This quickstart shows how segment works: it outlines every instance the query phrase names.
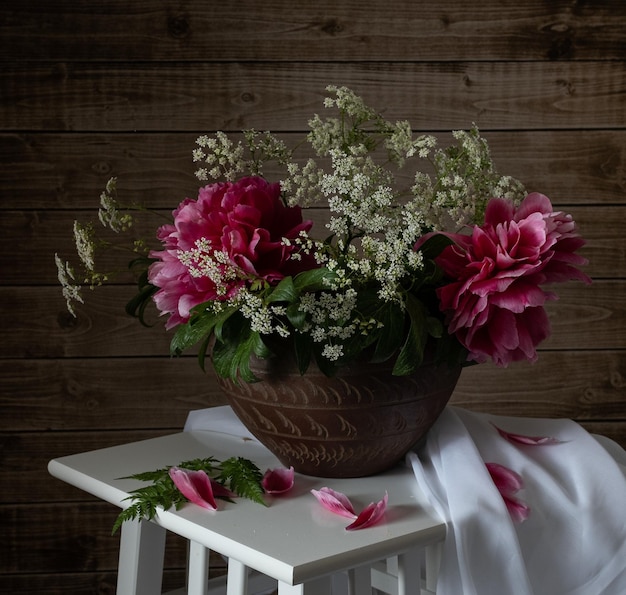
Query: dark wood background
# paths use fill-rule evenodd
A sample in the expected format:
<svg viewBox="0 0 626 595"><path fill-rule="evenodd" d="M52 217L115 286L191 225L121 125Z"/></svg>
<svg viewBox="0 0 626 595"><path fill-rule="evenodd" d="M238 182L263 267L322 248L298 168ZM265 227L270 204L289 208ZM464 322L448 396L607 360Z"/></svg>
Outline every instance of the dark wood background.
<svg viewBox="0 0 626 595"><path fill-rule="evenodd" d="M190 155L197 134L216 130L273 129L292 136L320 106L327 83L349 85L392 118L409 118L417 129L438 134L476 122L489 141L498 168L521 179L529 190L540 190L574 215L586 239L592 287L572 282L560 289L561 300L549 306L554 335L544 344L537 365L516 364L503 371L485 365L465 371L453 401L480 411L529 416L569 417L626 445L626 70L626 3L612 1L487 0L470 4L459 0L409 1L156 0L20 0L0 8L0 297L3 317L0 346L0 556L2 593L114 593L118 538L108 535L117 510L47 475L49 458L181 430L189 410L224 403L211 375L202 375L193 357L169 360L167 335L158 327L146 330L122 314L130 289L124 283L93 294L74 320L67 315L57 284L53 253L72 254L72 221L77 214L91 215L107 178L118 175L120 189L155 207L170 208L197 189ZM166 560L168 585L180 581L184 547L172 539Z"/></svg>

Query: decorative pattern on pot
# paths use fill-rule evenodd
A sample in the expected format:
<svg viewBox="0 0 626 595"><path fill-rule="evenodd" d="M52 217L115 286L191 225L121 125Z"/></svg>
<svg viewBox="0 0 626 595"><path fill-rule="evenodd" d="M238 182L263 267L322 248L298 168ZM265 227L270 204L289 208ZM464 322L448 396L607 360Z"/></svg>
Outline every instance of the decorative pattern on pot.
<svg viewBox="0 0 626 595"><path fill-rule="evenodd" d="M238 383L222 377L218 380L236 414L256 438L278 457L281 462L304 474L327 477L357 477L382 472L395 464L424 437L447 403L459 378L461 368L425 364L412 376L392 376L389 366L366 364L350 366L331 379L312 367L302 377L293 366L285 362L280 371L263 361L256 360L252 370L261 381L254 383Z"/></svg>

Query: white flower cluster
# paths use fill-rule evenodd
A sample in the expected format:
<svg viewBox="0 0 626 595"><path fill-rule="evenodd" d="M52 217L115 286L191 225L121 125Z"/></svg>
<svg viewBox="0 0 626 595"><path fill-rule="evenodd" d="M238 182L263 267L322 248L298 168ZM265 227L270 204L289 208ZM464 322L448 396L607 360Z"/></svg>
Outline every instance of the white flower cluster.
<svg viewBox="0 0 626 595"><path fill-rule="evenodd" d="M315 254L316 261L334 274L333 284L324 290L301 295L299 306L307 321L301 330L322 346L321 352L328 359L335 362L344 355L343 345L346 340L379 327L380 321L365 319L356 307L360 289L376 287L379 300L405 306L407 295L424 274L424 256L413 247L424 234L434 230L455 232L464 226L481 222L487 202L494 196L520 200L524 190L516 180L496 173L486 144L475 129L452 132L456 144L440 149L433 135L414 136L409 121L388 122L350 89L330 85L324 107L339 110L339 116L323 118L316 114L309 122L308 143L316 156L297 161L282 142L269 133L244 132L244 142L233 143L221 132L213 138L200 137L193 159L209 165L200 171L202 176L231 179L243 172L261 175L263 163L271 160L285 167L280 188L286 204L305 208L327 203L329 214L327 226L330 235L322 241L305 236L296 240ZM238 299L240 310L261 333L287 333L286 327L276 322L282 316L244 290ZM416 168L413 181L401 186L396 171L415 161L426 166L429 172Z"/></svg>
<svg viewBox="0 0 626 595"><path fill-rule="evenodd" d="M113 177L108 182L105 188L105 191L100 194L100 208L98 212L99 219L103 226L108 227L116 233L124 232L131 228L134 222L132 216L127 210L121 210L116 197L116 183L117 179Z"/></svg>
<svg viewBox="0 0 626 595"><path fill-rule="evenodd" d="M81 287L77 284L74 271L69 262L62 260L58 254L55 254L55 260L57 271L58 280L62 289L62 294L66 302L68 312L75 317L76 313L74 307L74 302L84 303L81 293Z"/></svg>
<svg viewBox="0 0 626 595"><path fill-rule="evenodd" d="M509 176L501 176L495 171L487 142L480 136L477 128L474 127L468 131L453 131L453 135L458 145L434 151L433 162L436 174L434 178L420 171L415 174L415 183L411 190L418 201L426 224L433 229L456 231L466 225L482 220L486 203L490 198L499 197L518 201L524 196L524 189L520 182Z"/></svg>
<svg viewBox="0 0 626 595"><path fill-rule="evenodd" d="M244 169L243 152L243 146L240 144L235 144L223 131L218 131L214 137L203 135L198 138L196 142L198 146L193 152L193 162L204 162L208 167L199 168L196 172L196 177L200 180L217 179L221 177L229 181L233 181Z"/></svg>
<svg viewBox="0 0 626 595"><path fill-rule="evenodd" d="M290 153L285 144L269 132L261 133L253 129L244 131L244 141L234 142L224 132L218 131L213 138L206 135L200 136L196 141L197 146L192 153L194 162L202 162L207 166L199 168L196 172L196 177L202 181L222 178L228 181L235 181L244 171L249 175L263 175L263 164L271 160L285 165Z"/></svg>
<svg viewBox="0 0 626 595"><path fill-rule="evenodd" d="M180 250L177 251L177 258L187 269L192 277L199 278L205 277L211 280L214 284L218 295L225 295L231 282L241 276L241 269L233 265L230 260L228 253L224 250L220 250L212 249L210 241L206 238L201 238L195 242L194 248L186 251Z"/></svg>
<svg viewBox="0 0 626 595"><path fill-rule="evenodd" d="M357 291L349 287L341 291L323 291L318 294L309 293L303 296L300 305L301 311L307 314L307 322L300 331L309 334L314 342L325 344L321 354L331 361L335 361L343 355L342 343L353 336L359 329L359 320L355 312L357 297Z"/></svg>
<svg viewBox="0 0 626 595"><path fill-rule="evenodd" d="M265 304L259 296L246 289L242 289L230 304L238 304L241 313L250 321L252 331L267 335L275 333L282 337L290 336L290 332L284 321L285 309L281 306Z"/></svg>

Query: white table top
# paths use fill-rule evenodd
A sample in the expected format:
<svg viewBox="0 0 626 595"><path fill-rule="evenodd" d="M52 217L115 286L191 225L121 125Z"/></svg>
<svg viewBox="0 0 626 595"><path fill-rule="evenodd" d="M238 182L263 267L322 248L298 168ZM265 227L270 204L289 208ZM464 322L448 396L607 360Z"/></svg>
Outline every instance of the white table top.
<svg viewBox="0 0 626 595"><path fill-rule="evenodd" d="M297 475L294 488L283 496L266 496L267 507L239 497L232 503L218 500L218 510L212 512L189 503L178 511L160 511L155 521L165 528L288 584L299 584L318 577L389 557L413 548L435 543L445 538L445 524L436 518L419 489L411 470L402 464L388 472L368 478L350 479L328 479ZM128 491L145 485L140 481L118 478L200 457L213 456L219 460L240 455L255 462L262 471L280 466L275 457L255 441L213 431L192 431L55 459L49 462L49 473L64 481L119 507L128 506ZM376 526L356 531L344 530L350 521L323 509L309 491L324 486L346 493L358 511L371 502L381 500L386 490L390 498L385 516Z"/></svg>

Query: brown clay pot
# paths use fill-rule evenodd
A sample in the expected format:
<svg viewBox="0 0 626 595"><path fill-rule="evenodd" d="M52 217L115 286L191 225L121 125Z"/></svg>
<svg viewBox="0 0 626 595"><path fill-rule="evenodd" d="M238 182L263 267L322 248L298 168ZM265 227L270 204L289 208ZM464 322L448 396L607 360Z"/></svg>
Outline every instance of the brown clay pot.
<svg viewBox="0 0 626 595"><path fill-rule="evenodd" d="M457 383L462 368L425 364L412 376L392 376L390 365L365 363L344 368L334 377L328 378L313 365L302 377L293 364L268 360L256 360L250 364L252 371L262 381L254 383L236 383L222 378L218 380L236 414L249 431L286 466L292 466L299 473L320 477L361 477L379 473L398 463L411 448L421 441L444 409Z"/></svg>

